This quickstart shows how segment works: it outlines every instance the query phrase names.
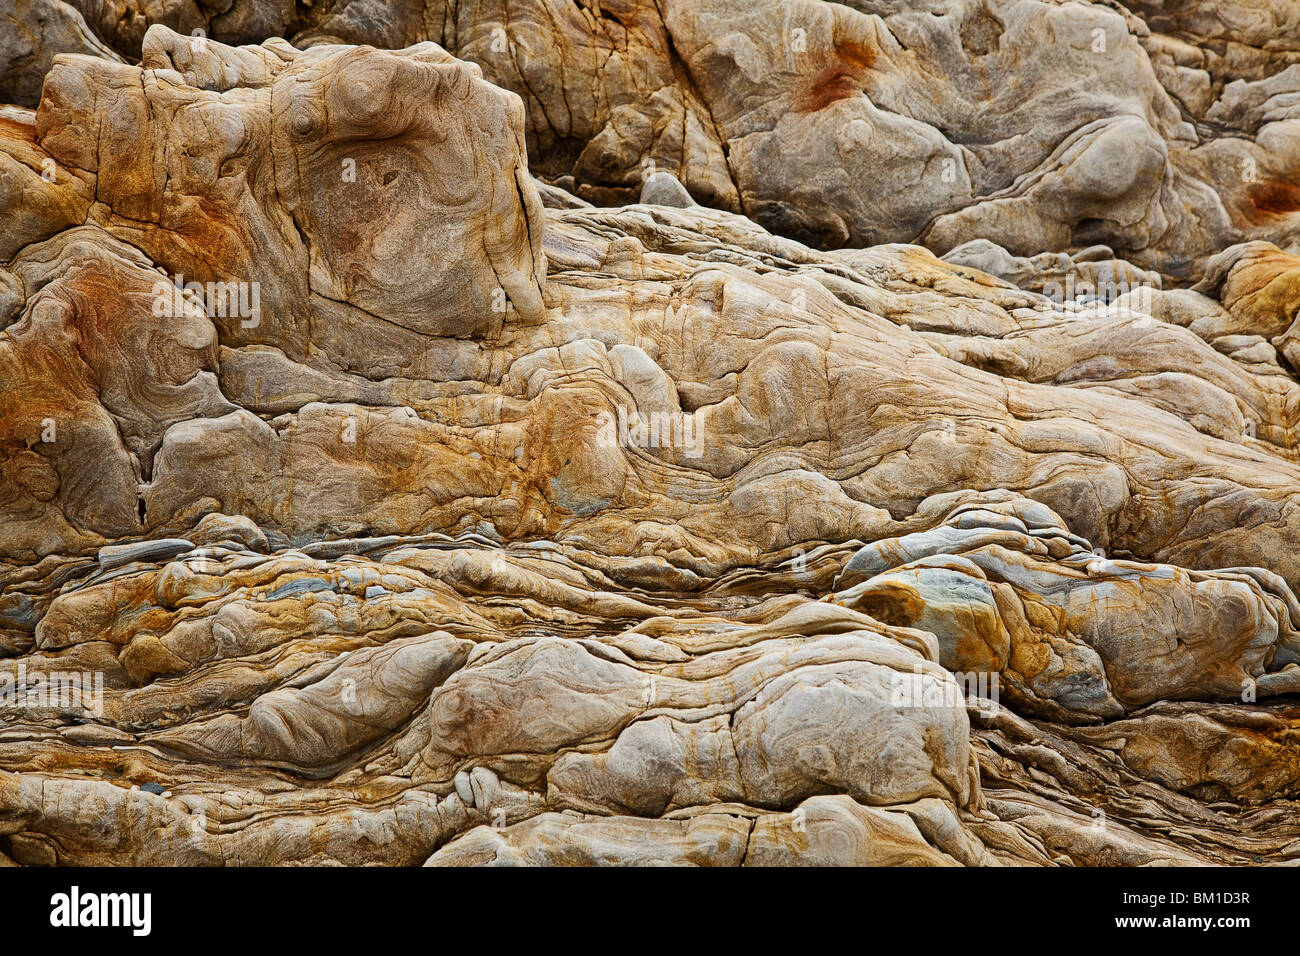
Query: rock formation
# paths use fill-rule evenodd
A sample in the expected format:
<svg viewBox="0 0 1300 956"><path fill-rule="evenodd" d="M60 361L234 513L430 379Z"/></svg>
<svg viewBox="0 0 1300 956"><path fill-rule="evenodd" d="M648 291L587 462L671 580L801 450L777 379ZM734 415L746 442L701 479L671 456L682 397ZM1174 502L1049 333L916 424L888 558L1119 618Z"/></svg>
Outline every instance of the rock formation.
<svg viewBox="0 0 1300 956"><path fill-rule="evenodd" d="M1075 865L1288 862L1300 855L1300 330L1300 21L1286 0L1093 3L1022 0L756 0L230 3L0 1L0 296L0 864L322 864Z"/></svg>

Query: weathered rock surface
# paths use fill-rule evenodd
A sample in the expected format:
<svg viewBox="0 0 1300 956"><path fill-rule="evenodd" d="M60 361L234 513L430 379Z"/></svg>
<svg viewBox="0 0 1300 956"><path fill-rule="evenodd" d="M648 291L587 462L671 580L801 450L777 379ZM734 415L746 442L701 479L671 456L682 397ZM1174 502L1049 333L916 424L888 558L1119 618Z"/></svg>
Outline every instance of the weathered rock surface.
<svg viewBox="0 0 1300 956"><path fill-rule="evenodd" d="M1074 865L1290 862L1300 855L1300 649L1299 252L1294 239L1300 42L1285 3L1253 2L1225 22L1202 4L891 3L699 2L258 5L59 4L20 72L40 69L39 97L9 78L0 122L0 751L0 859L27 864L315 864ZM75 23L105 49L74 48L58 23Z"/></svg>
<svg viewBox="0 0 1300 956"><path fill-rule="evenodd" d="M34 107L53 54L71 52L139 58L149 23L238 44L287 35L300 45L346 43L401 49L428 40L481 67L487 80L520 95L527 110L526 135L534 171L600 203L636 201L646 180L659 169L675 175L699 203L746 214L772 231L824 247L916 241L941 254L972 238L988 239L1021 256L1105 244L1141 266L1181 280L1198 276L1207 258L1237 241L1263 240L1294 248L1300 219L1300 121L1294 104L1300 88L1300 23L1291 0L1253 0L1226 11L1215 1L1058 4L1034 0L853 0L845 5L817 0L621 0L574 4L565 0L402 0L322 0L315 4L120 0L25 0L0 11L19 25L0 53L0 97Z"/></svg>
<svg viewBox="0 0 1300 956"><path fill-rule="evenodd" d="M1250 239L1296 242L1300 158L1294 102L1300 79L1300 23L1289 0L1260 0L1224 11L1219 3L1056 4L1030 0L853 0L845 5L812 0L622 0L589 5L543 0L466 3L338 0L299 42L368 42L393 47L428 39L482 65L488 79L525 97L534 167L545 176L572 176L585 199L632 202L646 177L659 168L675 173L700 203L743 212L772 231L826 247L918 240L939 253L978 236L1023 256L1104 242L1145 267L1184 279L1223 246Z"/></svg>

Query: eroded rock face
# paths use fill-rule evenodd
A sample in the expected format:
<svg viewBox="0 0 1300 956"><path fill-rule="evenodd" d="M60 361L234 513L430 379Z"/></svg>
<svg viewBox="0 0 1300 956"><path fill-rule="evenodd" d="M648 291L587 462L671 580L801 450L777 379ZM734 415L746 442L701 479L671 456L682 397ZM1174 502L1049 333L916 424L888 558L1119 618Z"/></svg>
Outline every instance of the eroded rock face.
<svg viewBox="0 0 1300 956"><path fill-rule="evenodd" d="M1290 183L1292 50L1255 26L1286 11L1255 3L1230 30L1195 6L1031 3L715 3L375 5L355 0L314 7L80 5L83 21L121 54L51 56L36 108L0 109L0 116L0 590L0 863L1085 865L1284 862L1300 847L1294 694L1300 693L1300 539L1296 320L1300 267L1285 207L1253 220L1213 151L1230 149Z"/></svg>
<svg viewBox="0 0 1300 956"><path fill-rule="evenodd" d="M1224 12L1216 2L1064 5L1033 0L855 0L847 5L816 0L620 0L587 5L560 0L437 1L327 0L308 5L237 0L232 4L28 0L12 9L15 24L46 23L39 37L24 25L0 55L9 77L0 92L15 102L34 107L51 57L65 51L139 58L150 22L236 44L288 35L300 45L347 43L398 49L429 40L481 66L488 81L519 94L527 108L526 135L534 171L600 204L636 201L644 182L659 170L674 174L698 202L746 215L773 231L823 248L917 241L941 254L973 238L988 239L1021 256L1104 243L1139 265L1181 280L1198 278L1208 257L1238 241L1296 242L1300 162L1294 101L1300 80L1300 34L1290 0L1251 0Z"/></svg>
<svg viewBox="0 0 1300 956"><path fill-rule="evenodd" d="M632 202L643 180L660 168L675 173L701 203L744 213L771 230L823 247L917 240L940 254L972 238L988 239L1022 256L1104 242L1144 267L1183 279L1198 273L1206 258L1231 243L1255 238L1295 242L1298 162L1293 99L1300 79L1300 33L1287 0L1235 5L1230 14L1210 2L1058 5L1037 0L935 0L925 3L772 0L738 5L727 0L631 0L587 6L554 0L509 0L491 5L340 0L299 41L376 42L393 47L429 38L482 65L488 78L525 98L534 167L545 176L572 177L586 199Z"/></svg>
<svg viewBox="0 0 1300 956"><path fill-rule="evenodd" d="M295 342L295 356L320 348L345 368L361 366L353 344L362 324L397 350L428 345L427 336L465 337L487 333L513 305L527 319L541 317L541 205L527 177L521 134L523 111L518 99L481 81L477 69L430 45L399 52L327 47L300 54L282 41L240 51L158 30L144 44L144 70L82 59L63 61L48 75L37 120L37 143L56 163L92 176L96 202L90 217L112 234L129 238L166 271L200 281L258 283L259 311L224 326L233 341ZM400 252L408 266L399 272L386 265ZM128 149L128 142L150 142L150 150Z"/></svg>

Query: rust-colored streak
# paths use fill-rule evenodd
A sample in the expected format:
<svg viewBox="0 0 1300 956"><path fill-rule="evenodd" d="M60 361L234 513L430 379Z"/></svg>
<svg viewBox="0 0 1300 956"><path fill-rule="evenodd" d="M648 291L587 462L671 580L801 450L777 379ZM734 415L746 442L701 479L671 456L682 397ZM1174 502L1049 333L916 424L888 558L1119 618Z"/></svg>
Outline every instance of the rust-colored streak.
<svg viewBox="0 0 1300 956"><path fill-rule="evenodd" d="M1291 182L1257 182L1247 188L1247 198L1250 205L1246 212L1247 218L1256 223L1300 211L1300 187Z"/></svg>
<svg viewBox="0 0 1300 956"><path fill-rule="evenodd" d="M876 59L876 52L868 46L854 42L843 41L836 44L836 52L845 65L859 73L863 73L873 67Z"/></svg>
<svg viewBox="0 0 1300 956"><path fill-rule="evenodd" d="M815 112L825 108L833 103L856 95L860 90L860 77L837 67L833 67L823 71L814 79L813 84L803 101L801 108L801 112Z"/></svg>
<svg viewBox="0 0 1300 956"><path fill-rule="evenodd" d="M820 71L814 78L811 86L803 98L799 108L801 112L816 112L838 101L849 98L861 92L866 72L871 69L875 61L875 52L862 44L845 42L835 45L836 62Z"/></svg>

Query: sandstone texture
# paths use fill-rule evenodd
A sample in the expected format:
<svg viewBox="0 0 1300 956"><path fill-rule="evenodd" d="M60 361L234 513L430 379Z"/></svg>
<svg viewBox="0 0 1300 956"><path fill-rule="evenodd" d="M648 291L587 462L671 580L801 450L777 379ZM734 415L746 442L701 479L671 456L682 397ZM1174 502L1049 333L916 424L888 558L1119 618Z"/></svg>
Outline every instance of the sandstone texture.
<svg viewBox="0 0 1300 956"><path fill-rule="evenodd" d="M841 865L906 866L1291 864L1300 858L1300 16L1291 0L1070 2L1039 0L477 0L0 1L0 430L0 865Z"/></svg>

